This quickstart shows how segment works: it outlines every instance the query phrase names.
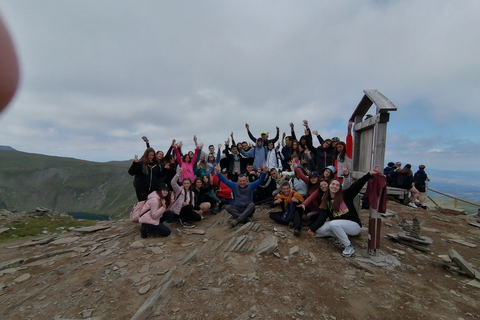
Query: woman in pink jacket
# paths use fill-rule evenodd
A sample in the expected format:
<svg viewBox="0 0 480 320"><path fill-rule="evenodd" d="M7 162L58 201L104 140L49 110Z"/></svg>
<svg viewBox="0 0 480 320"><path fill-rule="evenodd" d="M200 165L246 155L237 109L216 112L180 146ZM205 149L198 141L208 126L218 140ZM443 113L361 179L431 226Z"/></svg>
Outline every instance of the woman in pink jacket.
<svg viewBox="0 0 480 320"><path fill-rule="evenodd" d="M184 182L182 181L186 178L189 178L191 182L195 180L194 166L198 155L199 150L203 147L203 144L200 144L196 147L194 155L192 158L189 154L184 155L182 160L182 158L178 149L183 145L180 143L174 145L173 149L175 153L177 161L182 170L180 182Z"/></svg>
<svg viewBox="0 0 480 320"><path fill-rule="evenodd" d="M149 194L146 202L142 210L144 213L139 219L139 223L141 223L141 234L142 238L148 238L150 234L157 234L166 237L170 235L171 231L168 227L163 224L162 222L171 218L175 215L173 212L169 210L173 201L172 196L166 183L161 183L158 191L155 191Z"/></svg>

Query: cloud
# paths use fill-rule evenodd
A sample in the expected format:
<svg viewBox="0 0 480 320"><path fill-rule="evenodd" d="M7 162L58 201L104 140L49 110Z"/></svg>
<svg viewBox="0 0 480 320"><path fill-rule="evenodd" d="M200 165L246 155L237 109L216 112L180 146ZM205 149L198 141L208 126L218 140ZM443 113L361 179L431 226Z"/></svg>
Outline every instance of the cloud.
<svg viewBox="0 0 480 320"><path fill-rule="evenodd" d="M454 157L464 151L476 130L475 120L479 119L478 100L480 37L475 31L480 3L470 2L460 5L447 1L436 1L434 6L427 2L407 1L365 1L354 3L348 1L256 2L251 1L167 2L86 1L78 2L48 2L0 0L3 14L16 43L22 66L22 85L14 103L0 117L0 144L11 145L17 149L103 161L129 158L143 150L142 134L148 136L154 147L166 150L173 138L184 141L186 149L193 149L192 135L196 134L206 144L223 143L233 130L237 141L247 139L244 124L249 123L255 136L265 130L275 135L275 125L288 133L288 122L296 123L297 134L301 135L301 121L305 118L325 137L346 136L346 122L364 94L363 89L379 89L399 107L391 116L387 150L392 157L437 163L441 166L451 166ZM448 141L461 140L448 149L438 143L444 132L449 133ZM454 156L441 157L450 151Z"/></svg>

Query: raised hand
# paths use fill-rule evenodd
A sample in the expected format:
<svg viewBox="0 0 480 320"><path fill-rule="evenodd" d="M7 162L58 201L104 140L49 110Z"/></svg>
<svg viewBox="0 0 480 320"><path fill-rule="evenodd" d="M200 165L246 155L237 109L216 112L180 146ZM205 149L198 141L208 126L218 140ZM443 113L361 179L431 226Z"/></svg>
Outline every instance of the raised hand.
<svg viewBox="0 0 480 320"><path fill-rule="evenodd" d="M196 142L197 142L197 137L195 134L193 137L193 141Z"/></svg>
<svg viewBox="0 0 480 320"><path fill-rule="evenodd" d="M276 131L279 131L279 127L277 125L276 127Z"/></svg>
<svg viewBox="0 0 480 320"><path fill-rule="evenodd" d="M205 144L202 143L198 144L199 149L202 149L204 145Z"/></svg>
<svg viewBox="0 0 480 320"><path fill-rule="evenodd" d="M218 144L218 149L220 149L221 148L221 144ZM228 144L228 143L227 142L227 144Z"/></svg>
<svg viewBox="0 0 480 320"><path fill-rule="evenodd" d="M172 139L172 142L171 146L174 146L176 142L176 140L174 139Z"/></svg>
<svg viewBox="0 0 480 320"><path fill-rule="evenodd" d="M268 166L266 162L263 162L263 172L268 172Z"/></svg>
<svg viewBox="0 0 480 320"><path fill-rule="evenodd" d="M308 120L303 120L303 124L307 129L309 125L308 124Z"/></svg>
<svg viewBox="0 0 480 320"><path fill-rule="evenodd" d="M312 133L316 136L318 136L318 131L316 130L315 129Z"/></svg>
<svg viewBox="0 0 480 320"><path fill-rule="evenodd" d="M220 172L220 165L221 164L217 163L214 168L214 173L217 174Z"/></svg>
<svg viewBox="0 0 480 320"><path fill-rule="evenodd" d="M248 131L249 129L249 124L247 123L245 123L245 127Z"/></svg>
<svg viewBox="0 0 480 320"><path fill-rule="evenodd" d="M376 166L375 166L370 170L370 174L373 175L380 174L379 167L377 164Z"/></svg>
<svg viewBox="0 0 480 320"><path fill-rule="evenodd" d="M135 155L133 161L134 162L139 162L138 155Z"/></svg>
<svg viewBox="0 0 480 320"><path fill-rule="evenodd" d="M294 125L293 122L290 122L289 125L292 130L294 129Z"/></svg>

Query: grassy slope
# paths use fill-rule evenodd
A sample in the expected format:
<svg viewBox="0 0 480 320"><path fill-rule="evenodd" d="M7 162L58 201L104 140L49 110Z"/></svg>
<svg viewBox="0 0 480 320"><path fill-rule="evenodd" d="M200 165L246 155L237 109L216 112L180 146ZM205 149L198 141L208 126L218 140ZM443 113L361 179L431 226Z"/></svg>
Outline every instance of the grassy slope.
<svg viewBox="0 0 480 320"><path fill-rule="evenodd" d="M4 202L8 210L32 211L36 206L43 206L61 212L83 212L98 213L113 216L118 216L126 213L136 200L132 183L132 178L127 172L129 163L124 162L99 163L69 158L56 157L13 151L0 151L0 200Z"/></svg>

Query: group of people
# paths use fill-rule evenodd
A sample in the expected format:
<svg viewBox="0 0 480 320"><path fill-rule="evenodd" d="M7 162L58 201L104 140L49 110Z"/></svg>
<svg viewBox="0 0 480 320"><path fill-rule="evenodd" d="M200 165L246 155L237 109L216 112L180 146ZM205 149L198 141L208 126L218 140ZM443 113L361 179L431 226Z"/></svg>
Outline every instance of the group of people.
<svg viewBox="0 0 480 320"><path fill-rule="evenodd" d="M389 162L384 169L384 174L386 177L388 186L395 187L407 190L410 194L410 201L408 205L414 208L419 207L423 209L427 209L426 202L426 192L429 179L425 171L425 165L418 165L418 171L414 174L411 168L411 164L407 164L402 168L402 162Z"/></svg>
<svg viewBox="0 0 480 320"><path fill-rule="evenodd" d="M336 243L344 247L343 256L350 256L355 252L348 237L358 234L361 229L361 222L353 203L354 198L369 179L380 174L377 166L362 178L351 184L352 157L353 141L351 133L352 124L349 123L345 143L338 138L324 139L315 131L310 130L307 120L303 120L304 134L297 140L293 123L289 123L291 135L284 134L279 142L279 127L272 140L264 130L257 139L250 131L249 124L244 125L253 144L244 141L236 143L232 131L222 150L222 145L208 147L208 152L203 151L204 144L198 143L194 135L195 150L182 154L182 143L174 140L166 153L152 149L146 137L142 137L148 146L141 158L135 157L128 173L134 177L133 185L140 205L138 220L141 224L141 234L145 239L149 234L170 235L170 229L162 222L178 220L184 227L194 227L193 223L202 219L208 212L215 214L225 209L231 216L228 223L233 227L251 221L257 205L268 204L271 208L278 207L280 211L271 210L268 217L277 222L292 227L296 236L300 236L302 228L307 224L309 234L336 238ZM313 146L313 134L317 137L319 147Z"/></svg>

